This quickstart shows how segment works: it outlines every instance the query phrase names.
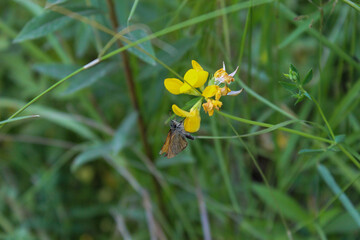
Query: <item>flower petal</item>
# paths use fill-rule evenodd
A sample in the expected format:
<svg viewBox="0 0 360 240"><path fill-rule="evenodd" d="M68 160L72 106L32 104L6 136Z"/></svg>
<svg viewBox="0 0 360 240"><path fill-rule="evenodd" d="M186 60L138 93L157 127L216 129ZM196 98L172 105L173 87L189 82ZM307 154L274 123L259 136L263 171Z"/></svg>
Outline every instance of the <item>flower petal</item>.
<svg viewBox="0 0 360 240"><path fill-rule="evenodd" d="M215 85L209 85L211 86L207 86L204 90L202 94L205 98L209 98L214 96L217 92L219 88L219 86Z"/></svg>
<svg viewBox="0 0 360 240"><path fill-rule="evenodd" d="M198 73L198 79L197 81L193 86L196 88L202 87L204 85L208 78L209 73L205 71L196 72Z"/></svg>
<svg viewBox="0 0 360 240"><path fill-rule="evenodd" d="M180 93L185 93L189 91L197 83L198 79L198 75L195 69L189 69L185 74L184 78L186 82L182 85L180 89Z"/></svg>
<svg viewBox="0 0 360 240"><path fill-rule="evenodd" d="M200 128L200 124L201 120L200 113L198 109L195 109L192 113L193 116L189 117L186 118L184 122L184 127L185 131L190 132L197 132Z"/></svg>
<svg viewBox="0 0 360 240"><path fill-rule="evenodd" d="M191 113L184 110L178 107L177 105L173 104L172 107L173 112L177 115L181 117L190 117L194 114L191 114Z"/></svg>
<svg viewBox="0 0 360 240"><path fill-rule="evenodd" d="M240 94L243 90L242 88L241 90L235 91L231 91L226 94L229 96L235 96Z"/></svg>
<svg viewBox="0 0 360 240"><path fill-rule="evenodd" d="M181 80L174 78L168 78L164 80L164 84L166 89L171 93L177 95L181 93L180 90L181 86L184 84Z"/></svg>
<svg viewBox="0 0 360 240"><path fill-rule="evenodd" d="M203 69L200 65L199 63L198 63L194 60L192 60L192 66L194 70L199 71L203 71Z"/></svg>
<svg viewBox="0 0 360 240"><path fill-rule="evenodd" d="M233 71L230 75L229 73L229 76L233 77L236 73L239 67L238 65L237 67L234 72Z"/></svg>

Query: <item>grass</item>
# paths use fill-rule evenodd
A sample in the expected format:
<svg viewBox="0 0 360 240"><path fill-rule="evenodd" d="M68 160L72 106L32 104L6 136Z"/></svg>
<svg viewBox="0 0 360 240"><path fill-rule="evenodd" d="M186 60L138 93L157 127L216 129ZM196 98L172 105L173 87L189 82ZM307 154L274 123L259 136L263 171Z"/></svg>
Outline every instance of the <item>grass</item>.
<svg viewBox="0 0 360 240"><path fill-rule="evenodd" d="M359 133L360 50L357 44L360 30L359 17L359 4L354 1L279 2L270 0L230 1L138 1L114 1L78 0L76 9L69 1L44 7L44 1L16 1L1 4L0 35L0 104L1 184L0 238L11 239L224 239L359 239ZM240 66L230 89L244 88L242 95L222 97L223 107L210 118L201 110L201 127L185 151L170 160L158 155L169 129L167 124L172 103L182 107L192 98L185 95L174 96L164 89L163 80L169 76L182 79L194 58L211 75L225 63L228 72ZM298 68L301 76L313 68L313 79L304 88L312 97L294 105L295 100L280 84L291 63ZM60 28L50 20L60 16L65 25Z"/></svg>

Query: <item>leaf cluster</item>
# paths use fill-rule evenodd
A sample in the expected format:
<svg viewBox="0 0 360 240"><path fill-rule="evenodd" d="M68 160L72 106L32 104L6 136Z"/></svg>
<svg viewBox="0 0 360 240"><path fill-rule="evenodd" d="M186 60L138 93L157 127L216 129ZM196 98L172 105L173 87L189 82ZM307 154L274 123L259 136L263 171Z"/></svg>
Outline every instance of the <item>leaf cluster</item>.
<svg viewBox="0 0 360 240"><path fill-rule="evenodd" d="M282 87L283 87L291 93L293 97L297 99L295 103L295 105L305 99L305 97L312 101L312 98L304 88L304 85L308 84L312 79L313 77L313 73L312 69L310 69L303 80L301 80L300 74L294 65L290 64L289 70L289 74L284 74L285 77L291 81L279 81Z"/></svg>

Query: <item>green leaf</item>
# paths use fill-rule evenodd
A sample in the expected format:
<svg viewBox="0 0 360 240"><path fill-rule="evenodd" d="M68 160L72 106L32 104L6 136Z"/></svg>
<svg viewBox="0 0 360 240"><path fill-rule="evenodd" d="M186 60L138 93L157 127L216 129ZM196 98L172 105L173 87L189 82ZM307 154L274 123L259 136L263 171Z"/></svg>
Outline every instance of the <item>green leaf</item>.
<svg viewBox="0 0 360 240"><path fill-rule="evenodd" d="M294 105L296 105L300 102L304 100L305 96L303 95L301 96L294 96L298 99L297 100Z"/></svg>
<svg viewBox="0 0 360 240"><path fill-rule="evenodd" d="M285 81L279 81L279 84L287 90L294 94L298 89L296 85L297 84L287 82Z"/></svg>
<svg viewBox="0 0 360 240"><path fill-rule="evenodd" d="M311 81L313 77L313 72L311 68L305 77L302 83L302 85L305 85Z"/></svg>
<svg viewBox="0 0 360 240"><path fill-rule="evenodd" d="M65 15L49 10L40 15L35 17L28 22L24 27L19 34L14 40L15 43L20 42L27 40L34 39L41 37L58 30L64 27L73 20L73 19ZM68 10L75 12L82 15L88 15L98 13L97 9L87 7L69 7Z"/></svg>
<svg viewBox="0 0 360 240"><path fill-rule="evenodd" d="M289 75L291 80L295 82L300 83L300 75L298 71L294 65L290 64Z"/></svg>
<svg viewBox="0 0 360 240"><path fill-rule="evenodd" d="M64 64L54 63L46 63L44 64L37 64L33 65L33 69L38 72L45 75L52 77L59 80L65 77L73 72L79 68L81 66Z"/></svg>
<svg viewBox="0 0 360 240"><path fill-rule="evenodd" d="M332 190L334 194L339 195L339 199L343 206L356 223L359 228L360 226L360 217L359 213L345 193L343 193L341 189L338 185L328 169L324 166L324 165L320 164L317 167L318 171L323 179L331 190Z"/></svg>
<svg viewBox="0 0 360 240"><path fill-rule="evenodd" d="M72 94L89 86L93 84L100 79L116 71L119 67L119 63L117 62L102 62L104 63L100 63L95 66L80 73L69 79L69 85L62 94L65 95Z"/></svg>
<svg viewBox="0 0 360 240"><path fill-rule="evenodd" d="M308 154L315 153L326 152L326 149L302 149L297 153L300 154Z"/></svg>
<svg viewBox="0 0 360 240"><path fill-rule="evenodd" d="M93 161L106 155L112 150L112 144L106 143L102 143L94 145L88 148L76 157L73 162L71 166L71 171L75 171L81 166L89 162Z"/></svg>
<svg viewBox="0 0 360 240"><path fill-rule="evenodd" d="M296 68L293 64L290 64L290 71L298 74L298 70Z"/></svg>
<svg viewBox="0 0 360 240"><path fill-rule="evenodd" d="M193 105L199 101L202 97L196 97L192 99L186 103L185 104L182 108L183 109L187 111L189 111Z"/></svg>
<svg viewBox="0 0 360 240"><path fill-rule="evenodd" d="M83 57L85 54L90 44L93 39L92 36L93 32L92 28L88 25L84 23L79 23L77 26L77 30L75 34L75 48L76 56L79 57Z"/></svg>
<svg viewBox="0 0 360 240"><path fill-rule="evenodd" d="M138 57L145 62L150 64L154 66L156 65L156 61L152 58L138 49L134 47L127 49L136 56ZM129 33L129 39L133 42L134 42L140 39L147 37L147 33L143 30L142 29L138 29ZM139 47L146 51L150 54L155 57L155 53L150 41L148 41L138 44Z"/></svg>
<svg viewBox="0 0 360 240"><path fill-rule="evenodd" d="M191 49L198 43L199 37L190 37L192 38L181 39L176 42L172 45L173 51L169 52L164 50L158 52L157 55L158 59L159 59L164 62L169 66L171 66L178 63L181 58ZM164 67L159 64L155 65L157 66L148 65L144 66L145 67L141 69L140 75L139 73L138 79L142 81L144 80L148 80L149 79L149 75L162 71L167 71Z"/></svg>
<svg viewBox="0 0 360 240"><path fill-rule="evenodd" d="M336 143L341 143L345 141L346 135L344 134L339 135L335 136L335 139L334 139Z"/></svg>
<svg viewBox="0 0 360 240"><path fill-rule="evenodd" d="M131 19L135 11L138 4L139 0L135 0L130 12L129 16L127 20L128 24Z"/></svg>
<svg viewBox="0 0 360 240"><path fill-rule="evenodd" d="M0 125L7 123L13 122L26 119L33 118L37 118L41 116L38 115L32 115L28 116L18 117L14 118L5 120L1 121L0 120Z"/></svg>
<svg viewBox="0 0 360 240"><path fill-rule="evenodd" d="M284 215L283 216L289 219L299 222L307 221L310 217L302 207L292 198L279 190L273 188L269 188L264 185L257 184L253 186L253 190L264 203L275 211L280 212Z"/></svg>
<svg viewBox="0 0 360 240"><path fill-rule="evenodd" d="M339 215L332 221L324 227L324 231L329 234L333 234L335 233L339 234L344 233L357 232L359 231L359 227L348 212L341 212L343 213Z"/></svg>
<svg viewBox="0 0 360 240"><path fill-rule="evenodd" d="M307 91L305 91L303 92L304 96L306 96L311 102L312 100L312 99L310 95L309 95Z"/></svg>
<svg viewBox="0 0 360 240"><path fill-rule="evenodd" d="M137 122L137 116L136 112L133 112L127 117L122 121L115 134L112 143L113 147L112 145L113 155L117 155L122 148L128 144L129 144L129 140L130 134L134 127Z"/></svg>

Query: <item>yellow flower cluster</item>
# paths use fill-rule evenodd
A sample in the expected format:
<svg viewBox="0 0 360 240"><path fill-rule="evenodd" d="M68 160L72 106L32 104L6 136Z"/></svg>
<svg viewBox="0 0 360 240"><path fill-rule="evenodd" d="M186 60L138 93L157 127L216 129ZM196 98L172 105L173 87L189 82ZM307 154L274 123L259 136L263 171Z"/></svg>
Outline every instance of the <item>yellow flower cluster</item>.
<svg viewBox="0 0 360 240"><path fill-rule="evenodd" d="M213 78L209 82L207 87L202 92L196 88L202 88L208 79L209 73L203 70L203 69L196 61L192 60L192 68L185 73L184 78L184 82L176 78L167 78L164 82L165 88L171 93L176 95L181 94L188 94L202 97L191 107L190 111L186 111L173 104L172 107L173 112L177 115L185 118L184 125L184 129L188 132L195 132L199 130L201 120L200 113L201 105L205 112L212 116L215 109L219 111L223 104L219 101L222 96L230 95L234 96L240 94L243 89L236 91L231 91L227 85L234 81L233 77L236 73L237 69L232 73L228 74L225 69L225 65L223 63L223 68L216 71ZM206 103L202 104L205 99ZM221 88L220 85L224 85Z"/></svg>

